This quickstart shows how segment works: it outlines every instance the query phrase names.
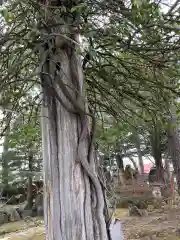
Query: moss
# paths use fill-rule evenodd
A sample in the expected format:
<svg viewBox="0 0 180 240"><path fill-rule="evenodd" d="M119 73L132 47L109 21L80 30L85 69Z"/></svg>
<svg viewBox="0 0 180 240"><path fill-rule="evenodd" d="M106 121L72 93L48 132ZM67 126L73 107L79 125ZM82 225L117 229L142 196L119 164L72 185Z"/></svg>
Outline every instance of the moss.
<svg viewBox="0 0 180 240"><path fill-rule="evenodd" d="M127 216L128 216L129 210L127 209L121 208L117 208L115 212L115 217L120 218Z"/></svg>

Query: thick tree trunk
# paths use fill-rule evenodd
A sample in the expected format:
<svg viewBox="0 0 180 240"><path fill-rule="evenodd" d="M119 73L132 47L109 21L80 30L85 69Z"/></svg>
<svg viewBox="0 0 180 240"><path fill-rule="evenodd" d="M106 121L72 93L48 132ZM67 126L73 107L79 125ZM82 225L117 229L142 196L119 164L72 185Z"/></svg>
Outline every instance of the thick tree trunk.
<svg viewBox="0 0 180 240"><path fill-rule="evenodd" d="M122 170L123 172L124 170L124 166L123 159L119 153L117 153L116 156L116 160L118 168Z"/></svg>
<svg viewBox="0 0 180 240"><path fill-rule="evenodd" d="M120 154L116 154L116 160L118 168L119 182L122 186L125 186L124 177L124 165L123 160Z"/></svg>
<svg viewBox="0 0 180 240"><path fill-rule="evenodd" d="M9 142L10 126L8 126L6 130L5 136L4 139L3 147L2 158L2 181L4 189L8 187L9 179L8 180L9 174L9 163L8 159L9 145L8 147Z"/></svg>
<svg viewBox="0 0 180 240"><path fill-rule="evenodd" d="M165 159L165 172L166 170L168 180L170 181L170 175L171 177L170 168L170 159Z"/></svg>
<svg viewBox="0 0 180 240"><path fill-rule="evenodd" d="M47 103L51 100L46 95L46 101L43 108L43 140L44 178L45 220L48 240L94 240L107 240L107 234L105 222L103 216L103 210L100 214L98 209L96 209L97 205L96 193L92 184L91 183L89 178L77 158L80 157L87 161L89 139L88 139L87 135L81 143L79 147L80 156L77 156L78 141L79 135L77 130L80 123L78 117L69 112L56 100L53 104ZM68 59L64 59L64 63L61 63L63 67L67 66L69 63ZM103 209L103 194L101 190L101 199L102 211ZM92 165L92 169L97 181L99 181L95 172ZM101 229L102 238L100 236L99 229ZM70 75L68 71L67 73L70 79ZM54 119L56 113L56 121Z"/></svg>
<svg viewBox="0 0 180 240"><path fill-rule="evenodd" d="M32 184L32 179L33 163L33 157L31 152L28 157L28 167L29 175L28 179L27 192L27 209L32 209L33 203L33 199Z"/></svg>
<svg viewBox="0 0 180 240"><path fill-rule="evenodd" d="M144 174L144 167L143 158L141 150L141 147L140 138L137 132L134 132L134 136L135 146L137 150L138 157L139 163L140 173L143 174Z"/></svg>
<svg viewBox="0 0 180 240"><path fill-rule="evenodd" d="M42 128L43 142L44 176L44 201L46 232L47 240L108 240L108 233L104 213L104 198L102 188L96 170L94 157L91 151L91 143L92 139L89 128L89 120L87 116L84 112L86 108L83 86L83 77L80 62L76 55L76 48L79 43L74 44L78 37L77 29L73 28L71 22L69 22L69 28L65 29L68 25L61 26L60 29L56 29L52 34L55 40L52 48L47 48L50 52L44 62L41 74L43 90ZM73 37L72 41L62 36L66 33L70 33L68 38ZM57 17L57 21L62 22L54 12L53 15L53 20ZM42 59L46 56L42 53ZM67 12L71 12L69 8ZM52 10L55 8L48 8ZM66 2L64 4L66 8Z"/></svg>
<svg viewBox="0 0 180 240"><path fill-rule="evenodd" d="M161 141L161 135L160 128L157 122L157 125L155 125L151 134L151 138L152 154L153 158L154 156L157 171L157 175L156 177L158 181L164 181L164 176L163 167L162 158Z"/></svg>
<svg viewBox="0 0 180 240"><path fill-rule="evenodd" d="M171 107L171 115L169 121L168 138L168 145L169 153L171 157L174 170L174 171L176 178L178 188L178 192L180 196L180 141L179 130L177 126L176 127L177 122L176 111L175 107Z"/></svg>

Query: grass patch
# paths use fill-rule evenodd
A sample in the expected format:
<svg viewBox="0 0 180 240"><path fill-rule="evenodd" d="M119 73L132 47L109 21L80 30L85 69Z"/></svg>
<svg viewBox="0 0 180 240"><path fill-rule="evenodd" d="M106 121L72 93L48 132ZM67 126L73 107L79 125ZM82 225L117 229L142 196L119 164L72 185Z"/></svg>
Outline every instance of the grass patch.
<svg viewBox="0 0 180 240"><path fill-rule="evenodd" d="M124 208L117 208L115 212L115 217L120 218L128 216L129 212L129 210Z"/></svg>

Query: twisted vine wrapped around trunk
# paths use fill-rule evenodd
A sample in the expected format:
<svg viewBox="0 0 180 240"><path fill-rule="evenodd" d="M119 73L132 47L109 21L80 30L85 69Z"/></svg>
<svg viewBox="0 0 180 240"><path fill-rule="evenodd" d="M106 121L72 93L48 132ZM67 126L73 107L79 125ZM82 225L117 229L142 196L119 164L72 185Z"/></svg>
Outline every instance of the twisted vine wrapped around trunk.
<svg viewBox="0 0 180 240"><path fill-rule="evenodd" d="M76 51L79 46L78 37L78 19L75 14L73 19L63 19L62 15L48 5L43 5L46 13L45 18L46 24L54 22L54 24L61 23L58 27L51 28L51 33L41 32L45 36L49 36L45 42L40 52L41 56L40 73L42 83L43 95L42 121L44 164L45 196L45 218L47 237L50 240L108 240L108 231L104 213L104 197L102 188L96 170L93 152L93 143L95 127L95 120L93 115L87 112L87 107L83 83L84 83L81 64ZM92 129L90 129L90 120L92 120ZM71 6L66 6L70 11ZM72 26L76 22L77 26Z"/></svg>

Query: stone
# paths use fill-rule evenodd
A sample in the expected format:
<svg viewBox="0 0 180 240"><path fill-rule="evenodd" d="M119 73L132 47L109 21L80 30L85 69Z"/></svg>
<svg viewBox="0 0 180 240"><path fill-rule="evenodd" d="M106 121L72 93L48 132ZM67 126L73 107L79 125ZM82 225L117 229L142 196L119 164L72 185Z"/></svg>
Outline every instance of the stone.
<svg viewBox="0 0 180 240"><path fill-rule="evenodd" d="M135 205L139 208L137 209L147 209L148 206L147 205L144 201L140 201Z"/></svg>
<svg viewBox="0 0 180 240"><path fill-rule="evenodd" d="M9 221L12 222L21 220L21 218L19 214L15 208L11 208L13 209L9 209L7 213L8 213L9 217Z"/></svg>
<svg viewBox="0 0 180 240"><path fill-rule="evenodd" d="M27 204L27 201L26 201L23 203L19 204L17 208L16 209L19 214L22 219L23 217L23 213L26 208Z"/></svg>
<svg viewBox="0 0 180 240"><path fill-rule="evenodd" d="M145 209L140 209L141 213L141 216L147 217L148 215L148 211Z"/></svg>
<svg viewBox="0 0 180 240"><path fill-rule="evenodd" d="M0 225L5 224L3 223L8 223L9 222L9 218L6 212L0 212Z"/></svg>
<svg viewBox="0 0 180 240"><path fill-rule="evenodd" d="M138 207L136 206L129 206L129 216L139 216L137 217L147 216L148 214L148 212L144 209L138 209Z"/></svg>
<svg viewBox="0 0 180 240"><path fill-rule="evenodd" d="M136 206L129 206L129 216L141 216L141 212L139 210Z"/></svg>
<svg viewBox="0 0 180 240"><path fill-rule="evenodd" d="M153 186L152 193L153 197L157 199L161 199L162 195L161 194L161 188L157 186L155 186L154 188Z"/></svg>

